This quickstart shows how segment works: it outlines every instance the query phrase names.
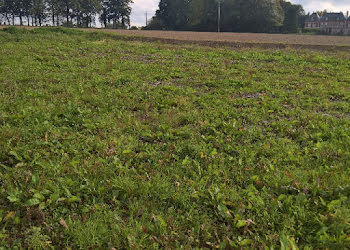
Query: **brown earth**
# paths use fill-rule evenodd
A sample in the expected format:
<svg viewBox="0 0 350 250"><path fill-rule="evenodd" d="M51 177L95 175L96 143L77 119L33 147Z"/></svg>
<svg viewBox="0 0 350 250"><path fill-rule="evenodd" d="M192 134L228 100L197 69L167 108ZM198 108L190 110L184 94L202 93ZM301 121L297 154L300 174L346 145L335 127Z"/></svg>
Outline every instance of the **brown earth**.
<svg viewBox="0 0 350 250"><path fill-rule="evenodd" d="M123 35L125 40L156 41L174 44L195 44L213 47L220 47L224 46L234 48L252 48L275 49L284 49L288 48L297 49L303 49L335 51L343 51L350 52L350 37L340 36L300 35L302 34L274 34L240 33L222 33L200 32L168 31L117 30L99 29L83 29L81 30L94 31L103 31Z"/></svg>
<svg viewBox="0 0 350 250"><path fill-rule="evenodd" d="M81 29L79 30L92 31L100 31L118 34L125 36L129 40L154 41L158 41L175 44L181 44L185 43L202 45L214 47L224 46L235 47L240 47L279 48L301 48L321 50L335 50L350 51L350 36L330 36L312 35L290 34L240 33L225 33L203 32L171 31L155 31L133 30L119 30L88 28L90 29ZM0 29L5 27L0 25ZM31 29L34 27L24 27Z"/></svg>
<svg viewBox="0 0 350 250"><path fill-rule="evenodd" d="M271 43L276 44L299 45L322 45L345 46L350 46L350 36L331 36L288 34L278 34L234 33L224 33L202 32L167 31L163 31L125 30L103 30L104 31L111 32L123 35L140 36L155 38L172 39L186 41L206 41L225 42L256 43Z"/></svg>

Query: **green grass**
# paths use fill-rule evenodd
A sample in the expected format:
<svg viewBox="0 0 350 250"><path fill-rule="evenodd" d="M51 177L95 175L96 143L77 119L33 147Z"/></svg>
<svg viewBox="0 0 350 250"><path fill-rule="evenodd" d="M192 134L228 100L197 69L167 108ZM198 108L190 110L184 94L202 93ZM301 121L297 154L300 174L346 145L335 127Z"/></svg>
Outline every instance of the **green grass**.
<svg viewBox="0 0 350 250"><path fill-rule="evenodd" d="M298 50L231 49L131 41L112 34L79 32L73 30L44 28L31 31L10 28L0 33L0 248L69 248L73 249L142 248L262 248L289 249L297 246L302 249L321 248L343 249L350 246L350 55L345 53Z"/></svg>

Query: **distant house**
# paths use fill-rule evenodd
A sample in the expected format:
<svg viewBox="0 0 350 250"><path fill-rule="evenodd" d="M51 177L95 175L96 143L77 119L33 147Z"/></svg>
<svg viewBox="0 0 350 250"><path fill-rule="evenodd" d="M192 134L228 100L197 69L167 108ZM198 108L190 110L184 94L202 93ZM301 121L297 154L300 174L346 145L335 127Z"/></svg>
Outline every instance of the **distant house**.
<svg viewBox="0 0 350 250"><path fill-rule="evenodd" d="M305 28L308 29L317 29L324 33L328 34L337 35L335 34L344 35L350 35L350 18L346 18L343 13L326 13L321 17L316 13L311 14L305 23Z"/></svg>
<svg viewBox="0 0 350 250"><path fill-rule="evenodd" d="M318 14L317 13L313 13L306 21L305 25L307 26L305 28L315 29L320 28L320 18Z"/></svg>

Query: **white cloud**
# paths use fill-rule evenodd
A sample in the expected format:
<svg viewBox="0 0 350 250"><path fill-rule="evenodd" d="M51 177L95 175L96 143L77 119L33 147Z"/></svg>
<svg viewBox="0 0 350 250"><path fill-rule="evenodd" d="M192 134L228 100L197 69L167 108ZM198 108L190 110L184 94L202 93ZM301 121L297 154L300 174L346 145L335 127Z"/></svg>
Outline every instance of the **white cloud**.
<svg viewBox="0 0 350 250"><path fill-rule="evenodd" d="M304 8L306 12L314 12L314 11L327 9L328 11L339 12L341 11L345 13L346 11L350 11L350 0L291 0L291 2L297 4L301 4Z"/></svg>
<svg viewBox="0 0 350 250"><path fill-rule="evenodd" d="M146 17L145 13L147 12L148 13L148 17L149 19L154 15L156 10L158 7L159 0L134 0L134 4L132 4L131 24L137 26L145 26L146 21Z"/></svg>

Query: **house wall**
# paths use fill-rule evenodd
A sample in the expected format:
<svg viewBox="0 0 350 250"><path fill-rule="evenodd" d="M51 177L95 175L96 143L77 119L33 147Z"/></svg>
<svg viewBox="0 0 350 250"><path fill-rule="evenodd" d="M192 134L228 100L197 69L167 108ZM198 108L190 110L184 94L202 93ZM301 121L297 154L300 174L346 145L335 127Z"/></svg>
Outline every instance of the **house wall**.
<svg viewBox="0 0 350 250"><path fill-rule="evenodd" d="M346 35L350 35L350 21L318 21L316 22L305 22L305 28L308 29L320 29L322 32L334 35L342 34Z"/></svg>
<svg viewBox="0 0 350 250"><path fill-rule="evenodd" d="M319 28L320 27L320 23L318 22L306 22L305 24L305 28Z"/></svg>
<svg viewBox="0 0 350 250"><path fill-rule="evenodd" d="M347 21L320 21L320 26L321 28L324 27L341 28L346 28L347 26Z"/></svg>

